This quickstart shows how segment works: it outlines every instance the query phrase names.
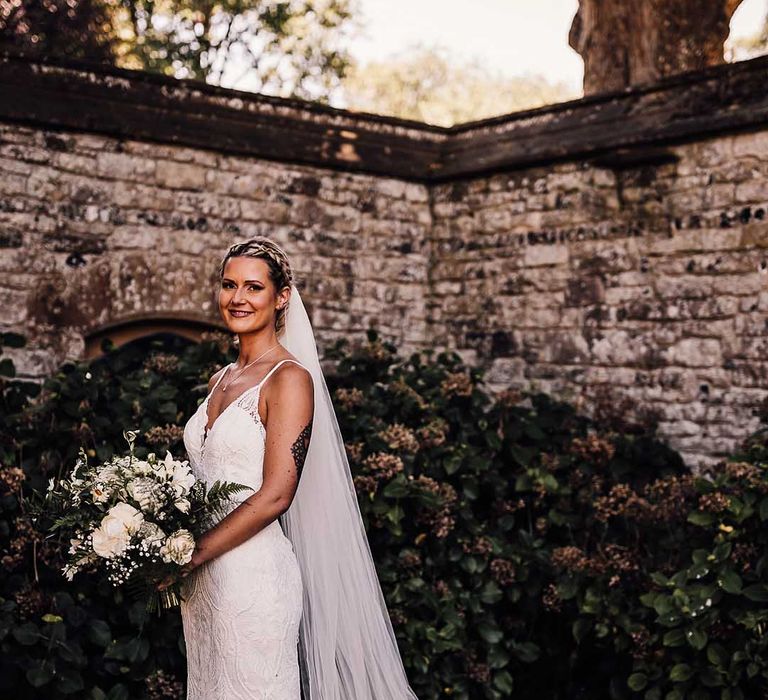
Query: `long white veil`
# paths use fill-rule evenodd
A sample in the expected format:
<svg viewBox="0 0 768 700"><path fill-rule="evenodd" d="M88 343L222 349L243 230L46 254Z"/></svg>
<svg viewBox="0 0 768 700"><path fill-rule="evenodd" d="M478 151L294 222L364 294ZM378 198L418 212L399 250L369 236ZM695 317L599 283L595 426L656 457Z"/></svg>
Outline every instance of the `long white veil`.
<svg viewBox="0 0 768 700"><path fill-rule="evenodd" d="M310 445L294 501L281 519L285 533L292 543L300 566L304 589L299 651L304 700L417 700L408 683L378 579L360 512L340 430L319 360L312 327L297 288L292 284L285 326L279 340L311 373L314 385L314 414Z"/></svg>

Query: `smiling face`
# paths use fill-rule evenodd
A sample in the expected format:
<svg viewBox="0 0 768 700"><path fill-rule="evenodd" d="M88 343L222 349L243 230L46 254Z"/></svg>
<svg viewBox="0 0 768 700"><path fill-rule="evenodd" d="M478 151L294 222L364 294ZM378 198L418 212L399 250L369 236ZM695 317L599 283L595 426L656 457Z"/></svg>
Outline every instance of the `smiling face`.
<svg viewBox="0 0 768 700"><path fill-rule="evenodd" d="M231 331L239 334L256 332L265 328L274 328L277 309L287 303L290 293L288 287L278 291L270 275L270 268L265 260L247 256L240 256L228 259L223 272L219 294L219 309L223 319Z"/></svg>

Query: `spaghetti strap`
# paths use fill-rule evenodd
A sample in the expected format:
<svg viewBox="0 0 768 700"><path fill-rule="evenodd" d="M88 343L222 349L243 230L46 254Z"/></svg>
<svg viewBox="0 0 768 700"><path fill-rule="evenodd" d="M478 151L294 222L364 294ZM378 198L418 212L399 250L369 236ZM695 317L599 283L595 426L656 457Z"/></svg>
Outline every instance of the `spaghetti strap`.
<svg viewBox="0 0 768 700"><path fill-rule="evenodd" d="M257 386L261 387L269 378L280 366L286 362L293 362L297 364L302 367L304 367L301 363L296 360L290 358L286 358L276 363L272 368L258 384Z"/></svg>

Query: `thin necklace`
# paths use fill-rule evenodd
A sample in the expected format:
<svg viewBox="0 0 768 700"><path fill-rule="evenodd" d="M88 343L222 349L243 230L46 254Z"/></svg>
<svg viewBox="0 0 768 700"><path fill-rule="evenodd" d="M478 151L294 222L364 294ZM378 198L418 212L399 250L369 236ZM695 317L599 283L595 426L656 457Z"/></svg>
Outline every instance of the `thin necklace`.
<svg viewBox="0 0 768 700"><path fill-rule="evenodd" d="M227 388L232 384L232 382L251 366L261 359L279 345L279 343L278 342L256 358L255 360L248 364L239 371L226 385L222 387L222 392L226 392Z"/></svg>

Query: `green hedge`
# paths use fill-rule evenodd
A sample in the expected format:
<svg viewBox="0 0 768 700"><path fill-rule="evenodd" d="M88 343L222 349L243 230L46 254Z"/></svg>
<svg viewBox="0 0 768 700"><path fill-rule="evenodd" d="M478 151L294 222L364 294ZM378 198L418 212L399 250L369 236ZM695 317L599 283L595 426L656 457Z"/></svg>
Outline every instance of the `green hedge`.
<svg viewBox="0 0 768 700"><path fill-rule="evenodd" d="M655 698L757 699L765 691L767 674L763 658L768 575L763 523L768 517L768 482L761 434L708 478L690 476L678 455L654 438L652 425L631 425L603 410L598 425L545 394L507 392L492 400L482 389L482 376L451 354L399 356L371 332L367 340L354 349L340 343L328 352L330 380L369 538L412 687L422 700L445 697L498 699ZM69 585L60 574L62 543L44 539L25 513L25 498L72 465L81 444L100 460L123 448L123 428L137 428L145 433L137 450L182 452L182 427L204 395L209 374L237 355L224 336L216 336L196 346L164 339L132 344L89 363L67 363L40 388L14 379L12 363L0 360L2 414L0 421L0 691L21 698L182 698L185 671L180 621L174 613L158 620L110 589L82 576ZM20 344L19 337L6 334L4 344Z"/></svg>

